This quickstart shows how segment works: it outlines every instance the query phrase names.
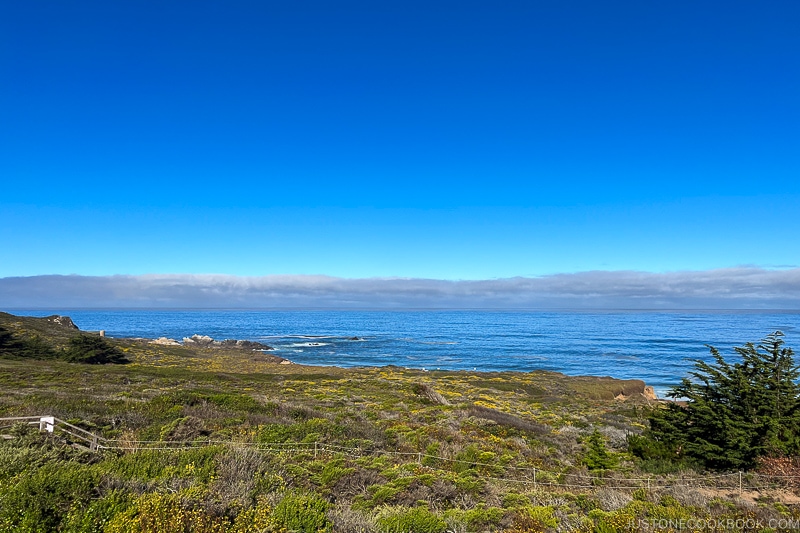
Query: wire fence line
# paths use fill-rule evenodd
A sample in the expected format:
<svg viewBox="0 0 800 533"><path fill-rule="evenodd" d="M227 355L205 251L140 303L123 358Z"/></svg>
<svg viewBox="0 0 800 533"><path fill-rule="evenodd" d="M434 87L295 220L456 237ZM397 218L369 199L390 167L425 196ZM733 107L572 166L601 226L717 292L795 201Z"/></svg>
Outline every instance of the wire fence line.
<svg viewBox="0 0 800 533"><path fill-rule="evenodd" d="M614 473L600 476L579 472L565 472L553 471L533 466L515 466L438 456L426 453L352 447L322 442L260 442L202 439L188 440L144 440L108 439L52 416L19 417L0 418L0 431L19 423L38 426L40 431L61 435L77 444L94 452L105 451L169 451L188 450L208 446L221 446L230 448L249 449L265 452L313 454L315 458L322 456L336 455L357 458L388 456L408 458L410 463L427 470L452 474L460 471L438 467L436 462L454 465L467 465L467 469L480 468L486 470L479 473L481 479L540 487L571 489L575 488L588 489L610 488L626 490L648 489L657 490L690 488L724 489L761 492L778 489L797 488L800 484L800 475L771 475L738 471L729 473L670 477L659 476L647 477L622 477ZM515 477L505 477L491 474L498 471L520 473Z"/></svg>

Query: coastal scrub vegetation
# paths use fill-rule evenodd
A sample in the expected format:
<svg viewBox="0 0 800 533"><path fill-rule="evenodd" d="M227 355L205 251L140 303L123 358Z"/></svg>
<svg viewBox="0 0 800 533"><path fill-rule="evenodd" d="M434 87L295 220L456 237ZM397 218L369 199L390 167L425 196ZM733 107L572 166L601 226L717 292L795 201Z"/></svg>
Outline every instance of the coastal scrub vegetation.
<svg viewBox="0 0 800 533"><path fill-rule="evenodd" d="M181 531L227 533L274 532L414 533L545 532L633 532L654 521L706 520L697 524L734 524L725 531L768 531L771 524L800 523L796 485L787 478L766 478L761 466L745 474L705 476L703 466L667 453L661 458L679 466L670 473L653 474L648 460L629 452L628 443L633 434L664 447L673 445L656 439L651 423L675 409L646 398L642 381L567 376L550 372L430 372L392 367L343 369L281 364L278 358L244 349L157 345L142 339L104 339L131 362L125 365L76 364L61 358L0 357L0 417L52 415L104 438L98 451L90 452L67 434L40 432L37 427L5 421L0 442L0 532L153 533ZM3 347L33 332L55 350L68 350L77 332L32 319L0 314L0 326L11 334L0 338ZM785 435L778 430L771 438L781 442ZM795 463L786 458L783 473Z"/></svg>

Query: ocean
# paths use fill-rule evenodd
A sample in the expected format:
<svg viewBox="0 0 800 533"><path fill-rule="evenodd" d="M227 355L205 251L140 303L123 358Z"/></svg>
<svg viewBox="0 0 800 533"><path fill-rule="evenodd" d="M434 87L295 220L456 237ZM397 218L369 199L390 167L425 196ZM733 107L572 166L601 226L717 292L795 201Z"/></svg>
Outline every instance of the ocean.
<svg viewBox="0 0 800 533"><path fill-rule="evenodd" d="M274 354L300 364L348 367L393 365L430 370L522 371L547 370L573 375L591 375L641 379L662 395L693 368L692 359L710 360L707 345L716 346L726 357L735 358L732 347L758 341L775 330L783 331L787 345L800 350L800 311L589 311L529 312L513 311L351 311L309 310L305 311L223 310L101 310L40 309L8 311L31 316L68 315L82 330L105 330L108 337L167 337L179 340L197 333L219 339L244 339L258 341L274 347Z"/></svg>

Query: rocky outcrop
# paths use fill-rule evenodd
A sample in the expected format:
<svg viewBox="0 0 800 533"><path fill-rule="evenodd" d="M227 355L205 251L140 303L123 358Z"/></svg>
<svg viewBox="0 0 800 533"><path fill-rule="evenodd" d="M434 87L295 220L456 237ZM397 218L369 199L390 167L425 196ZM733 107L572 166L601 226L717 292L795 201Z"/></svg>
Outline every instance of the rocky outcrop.
<svg viewBox="0 0 800 533"><path fill-rule="evenodd" d="M656 398L653 388L646 385L645 381L634 379L617 379L606 376L575 376L567 379L565 384L579 396L598 400L639 401L650 401Z"/></svg>
<svg viewBox="0 0 800 533"><path fill-rule="evenodd" d="M164 337L160 337L160 338L149 341L150 344L162 345L171 346L180 346L180 343L174 339Z"/></svg>
<svg viewBox="0 0 800 533"><path fill-rule="evenodd" d="M238 349L256 351L274 350L269 346L255 341L227 339L220 341L216 340L209 336L196 334L189 337L183 337L183 345L189 347L217 348Z"/></svg>
<svg viewBox="0 0 800 533"><path fill-rule="evenodd" d="M621 392L615 396L615 400L624 401L630 399L631 397L636 398L643 398L648 401L657 401L658 398L652 386L644 386L642 390L638 390L638 387L636 387L635 392L629 395L624 392Z"/></svg>
<svg viewBox="0 0 800 533"><path fill-rule="evenodd" d="M44 318L47 321L69 329L79 330L70 317L66 316L56 315L52 315Z"/></svg>
<svg viewBox="0 0 800 533"><path fill-rule="evenodd" d="M444 405L451 405L449 401L437 391L429 384L425 383L417 383L411 386L414 393L426 399L435 404Z"/></svg>
<svg viewBox="0 0 800 533"><path fill-rule="evenodd" d="M264 344L255 341L226 339L222 341L217 341L221 347L230 348L237 348L251 350L273 350L274 348Z"/></svg>
<svg viewBox="0 0 800 533"><path fill-rule="evenodd" d="M209 336L195 334L190 337L183 337L183 344L186 346L199 346L204 347L209 345L213 343L214 339Z"/></svg>

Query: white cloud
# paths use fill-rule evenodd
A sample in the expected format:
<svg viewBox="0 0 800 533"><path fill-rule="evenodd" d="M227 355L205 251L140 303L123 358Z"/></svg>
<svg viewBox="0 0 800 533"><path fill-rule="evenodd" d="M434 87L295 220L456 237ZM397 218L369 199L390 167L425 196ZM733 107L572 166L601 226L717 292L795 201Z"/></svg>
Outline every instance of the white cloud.
<svg viewBox="0 0 800 533"><path fill-rule="evenodd" d="M621 308L648 309L687 308L757 308L800 309L800 268L773 270L751 267L725 269L662 273L626 271L597 271L526 278L468 281L398 278L346 279L326 276L278 275L251 277L206 274L124 275L98 277L92 276L60 275L0 278L0 307L9 309L31 307L238 307L271 308L277 307L380 308Z"/></svg>

